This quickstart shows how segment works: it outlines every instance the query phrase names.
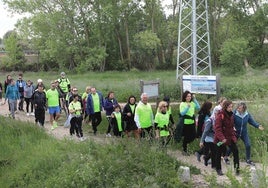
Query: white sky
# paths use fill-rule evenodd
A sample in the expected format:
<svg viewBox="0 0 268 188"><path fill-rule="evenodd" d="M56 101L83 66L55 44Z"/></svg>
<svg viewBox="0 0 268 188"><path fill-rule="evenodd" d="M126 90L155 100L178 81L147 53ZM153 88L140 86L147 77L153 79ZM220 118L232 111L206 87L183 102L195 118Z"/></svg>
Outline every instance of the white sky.
<svg viewBox="0 0 268 188"><path fill-rule="evenodd" d="M0 0L0 38L3 38L4 34L9 31L14 29L16 24L17 20L23 17L23 15L15 14L10 13L12 12L8 12L7 6L3 4L4 3ZM172 4L172 0L162 0L163 6Z"/></svg>
<svg viewBox="0 0 268 188"><path fill-rule="evenodd" d="M2 1L0 0L0 38L3 38L4 35L7 31L12 30L13 30L15 26L14 26L19 18L21 18L21 15L13 15L9 12L7 10L7 6L4 6Z"/></svg>

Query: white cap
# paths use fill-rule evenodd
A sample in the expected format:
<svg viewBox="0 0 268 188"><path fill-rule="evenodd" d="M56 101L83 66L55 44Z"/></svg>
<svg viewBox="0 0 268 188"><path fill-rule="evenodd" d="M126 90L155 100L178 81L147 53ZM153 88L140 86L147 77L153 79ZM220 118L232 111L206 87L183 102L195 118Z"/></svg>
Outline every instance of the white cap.
<svg viewBox="0 0 268 188"><path fill-rule="evenodd" d="M37 82L40 83L42 82L42 79L38 79Z"/></svg>

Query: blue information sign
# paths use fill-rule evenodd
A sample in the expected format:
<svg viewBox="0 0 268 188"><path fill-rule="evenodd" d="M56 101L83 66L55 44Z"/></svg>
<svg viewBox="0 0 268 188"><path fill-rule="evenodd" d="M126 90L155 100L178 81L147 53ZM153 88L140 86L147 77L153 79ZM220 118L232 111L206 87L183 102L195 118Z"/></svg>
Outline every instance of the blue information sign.
<svg viewBox="0 0 268 188"><path fill-rule="evenodd" d="M216 76L207 76L201 75L203 76L189 75L183 75L182 77L183 91L189 90L191 93L210 94L216 95L217 93L217 82Z"/></svg>

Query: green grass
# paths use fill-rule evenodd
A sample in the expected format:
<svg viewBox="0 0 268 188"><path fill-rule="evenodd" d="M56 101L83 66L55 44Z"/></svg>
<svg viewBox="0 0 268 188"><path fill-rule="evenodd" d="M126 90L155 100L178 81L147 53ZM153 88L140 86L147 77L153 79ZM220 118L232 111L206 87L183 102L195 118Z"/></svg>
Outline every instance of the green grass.
<svg viewBox="0 0 268 188"><path fill-rule="evenodd" d="M57 140L47 134L44 130L39 128L32 124L12 120L1 116L0 119L0 146L2 149L0 153L0 177L1 187L99 187L178 187L183 186L178 177L177 171L180 165L184 165L169 156L155 145L151 145L144 143L139 143L125 139L121 139L115 140L113 144L100 144L94 143L88 140L84 142L75 142L67 140ZM201 173L196 168L191 167L192 173Z"/></svg>
<svg viewBox="0 0 268 188"><path fill-rule="evenodd" d="M165 71L143 72L138 71L122 72L116 72L116 71L100 73L96 72L89 72L85 74L78 74L67 72L67 76L71 82L71 84L79 89L79 93L84 93L86 86L94 86L106 96L110 90L114 91L117 99L121 102L126 102L130 95L134 95L139 98L141 91L140 80L149 81L154 81L159 80L160 84L159 89L159 99L162 99L164 95L169 95L173 101L180 101L181 88L180 83L176 78L176 70L172 71ZM223 70L219 69L214 71L214 75L220 73L221 92L220 95L232 100L252 100L266 98L268 95L268 83L267 74L268 70L259 70L249 69L246 74L236 75L230 75ZM24 72L24 80L32 80L36 84L37 79L40 78L44 81L46 88L49 88L51 81L59 78L60 71L58 72ZM216 96L210 96L198 94L197 97L201 102L209 98L209 99L216 102ZM15 80L17 78L19 73L15 72L0 74L0 79L4 82L7 74L11 74Z"/></svg>

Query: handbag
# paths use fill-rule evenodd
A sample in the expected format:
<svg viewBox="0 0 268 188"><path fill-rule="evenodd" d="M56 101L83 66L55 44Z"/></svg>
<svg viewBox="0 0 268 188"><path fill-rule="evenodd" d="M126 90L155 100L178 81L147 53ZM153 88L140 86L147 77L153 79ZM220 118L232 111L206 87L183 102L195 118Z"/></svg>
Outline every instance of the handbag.
<svg viewBox="0 0 268 188"><path fill-rule="evenodd" d="M68 128L70 126L70 122L73 117L75 117L71 114L69 114L67 119L66 120L64 124L64 128Z"/></svg>
<svg viewBox="0 0 268 188"><path fill-rule="evenodd" d="M180 116L179 119L178 123L177 123L174 135L174 140L178 143L180 142L183 135L182 136L184 121L184 117L182 116Z"/></svg>

